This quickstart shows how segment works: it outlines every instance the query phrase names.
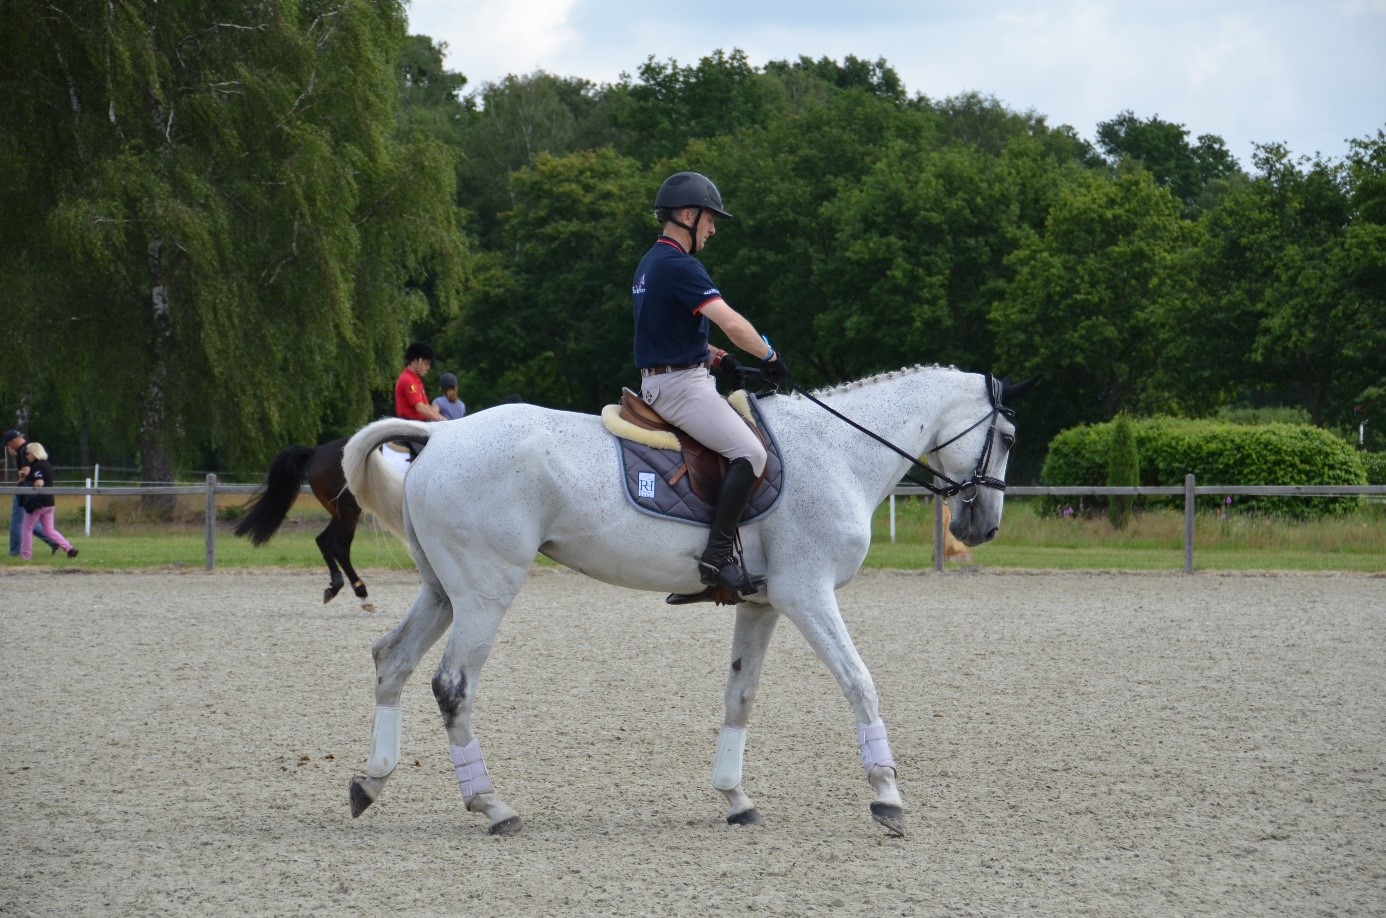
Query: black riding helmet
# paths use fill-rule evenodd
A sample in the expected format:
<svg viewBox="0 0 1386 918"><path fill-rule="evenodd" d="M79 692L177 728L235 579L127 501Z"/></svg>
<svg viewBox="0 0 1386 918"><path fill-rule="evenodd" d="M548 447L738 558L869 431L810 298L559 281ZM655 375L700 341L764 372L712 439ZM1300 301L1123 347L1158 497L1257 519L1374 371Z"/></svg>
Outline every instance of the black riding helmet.
<svg viewBox="0 0 1386 918"><path fill-rule="evenodd" d="M702 174L694 172L679 172L666 179L658 190L655 201L655 208L673 210L688 207L702 208L710 211L725 219L732 219L731 215L724 210L721 195L713 182Z"/></svg>
<svg viewBox="0 0 1386 918"><path fill-rule="evenodd" d="M712 181L702 174L694 172L679 172L667 178L658 190L655 201L655 210L659 219L671 222L689 232L691 238L692 252L696 252L698 246L697 231L703 213L706 209L725 219L732 219L731 215L724 210L720 193ZM677 211L689 207L695 208L695 216L691 225L680 223L674 215Z"/></svg>

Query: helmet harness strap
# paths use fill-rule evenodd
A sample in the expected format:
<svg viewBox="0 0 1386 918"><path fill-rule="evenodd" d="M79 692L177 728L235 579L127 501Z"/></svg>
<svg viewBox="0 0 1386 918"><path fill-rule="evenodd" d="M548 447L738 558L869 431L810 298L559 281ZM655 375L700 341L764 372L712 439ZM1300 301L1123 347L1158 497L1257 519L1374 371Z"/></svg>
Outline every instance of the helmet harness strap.
<svg viewBox="0 0 1386 918"><path fill-rule="evenodd" d="M690 243L689 254L696 254L699 247L697 235L697 227L698 227L705 208L698 205L695 209L695 216L691 226L683 223L676 219L671 219L671 222L688 232L690 235Z"/></svg>

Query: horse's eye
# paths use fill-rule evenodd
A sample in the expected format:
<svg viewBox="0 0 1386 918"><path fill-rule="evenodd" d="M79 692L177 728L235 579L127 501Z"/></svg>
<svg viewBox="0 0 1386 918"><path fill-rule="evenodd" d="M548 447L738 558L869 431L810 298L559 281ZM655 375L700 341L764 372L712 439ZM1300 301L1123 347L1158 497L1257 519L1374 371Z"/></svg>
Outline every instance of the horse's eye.
<svg viewBox="0 0 1386 918"><path fill-rule="evenodd" d="M1004 446L1007 450L1013 448L1015 441L1015 436L1011 434L1002 434L1001 439Z"/></svg>

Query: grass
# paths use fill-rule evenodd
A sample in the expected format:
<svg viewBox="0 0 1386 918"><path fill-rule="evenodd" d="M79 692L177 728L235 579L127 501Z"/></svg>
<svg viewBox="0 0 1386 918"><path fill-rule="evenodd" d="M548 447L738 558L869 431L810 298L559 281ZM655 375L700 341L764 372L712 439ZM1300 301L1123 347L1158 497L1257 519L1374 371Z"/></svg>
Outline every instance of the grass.
<svg viewBox="0 0 1386 918"><path fill-rule="evenodd" d="M1175 510L1157 510L1138 513L1124 530L1114 530L1102 516L1062 518L1038 513L1038 499L1008 499L1001 534L995 541L973 549L971 562L948 561L947 567L1178 571L1183 569L1183 516ZM1341 571L1386 573L1386 505L1376 502L1351 515L1304 521L1234 513L1226 518L1200 513L1195 526L1194 567L1206 571ZM85 536L82 498L60 498L57 526L81 552L77 560L53 555L39 542L32 562L0 556L0 570L24 567L69 568L93 570L202 569L206 560L201 497L180 503L174 523L155 524L140 520L127 509L94 503L92 533ZM233 520L219 522L214 544L217 569L288 568L326 571L314 540L328 517L311 497L301 498L273 540L259 549L232 534ZM932 567L932 506L915 498L897 499L896 542L890 543L887 504L878 509L873 524L873 545L865 565L872 568L927 569ZM410 570L414 565L404 545L369 518L358 530L351 554L358 569ZM223 516L232 517L245 497L225 495L221 502Z"/></svg>

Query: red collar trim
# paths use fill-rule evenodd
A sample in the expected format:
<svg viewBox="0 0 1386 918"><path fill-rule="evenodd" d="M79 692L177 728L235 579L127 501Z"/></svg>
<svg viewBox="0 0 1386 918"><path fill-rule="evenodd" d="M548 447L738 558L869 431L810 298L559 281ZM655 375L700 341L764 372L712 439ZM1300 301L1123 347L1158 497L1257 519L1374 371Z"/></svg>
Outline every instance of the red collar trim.
<svg viewBox="0 0 1386 918"><path fill-rule="evenodd" d="M657 240L655 244L664 244L673 247L683 254L688 254L686 249L676 240L670 237L661 235Z"/></svg>

